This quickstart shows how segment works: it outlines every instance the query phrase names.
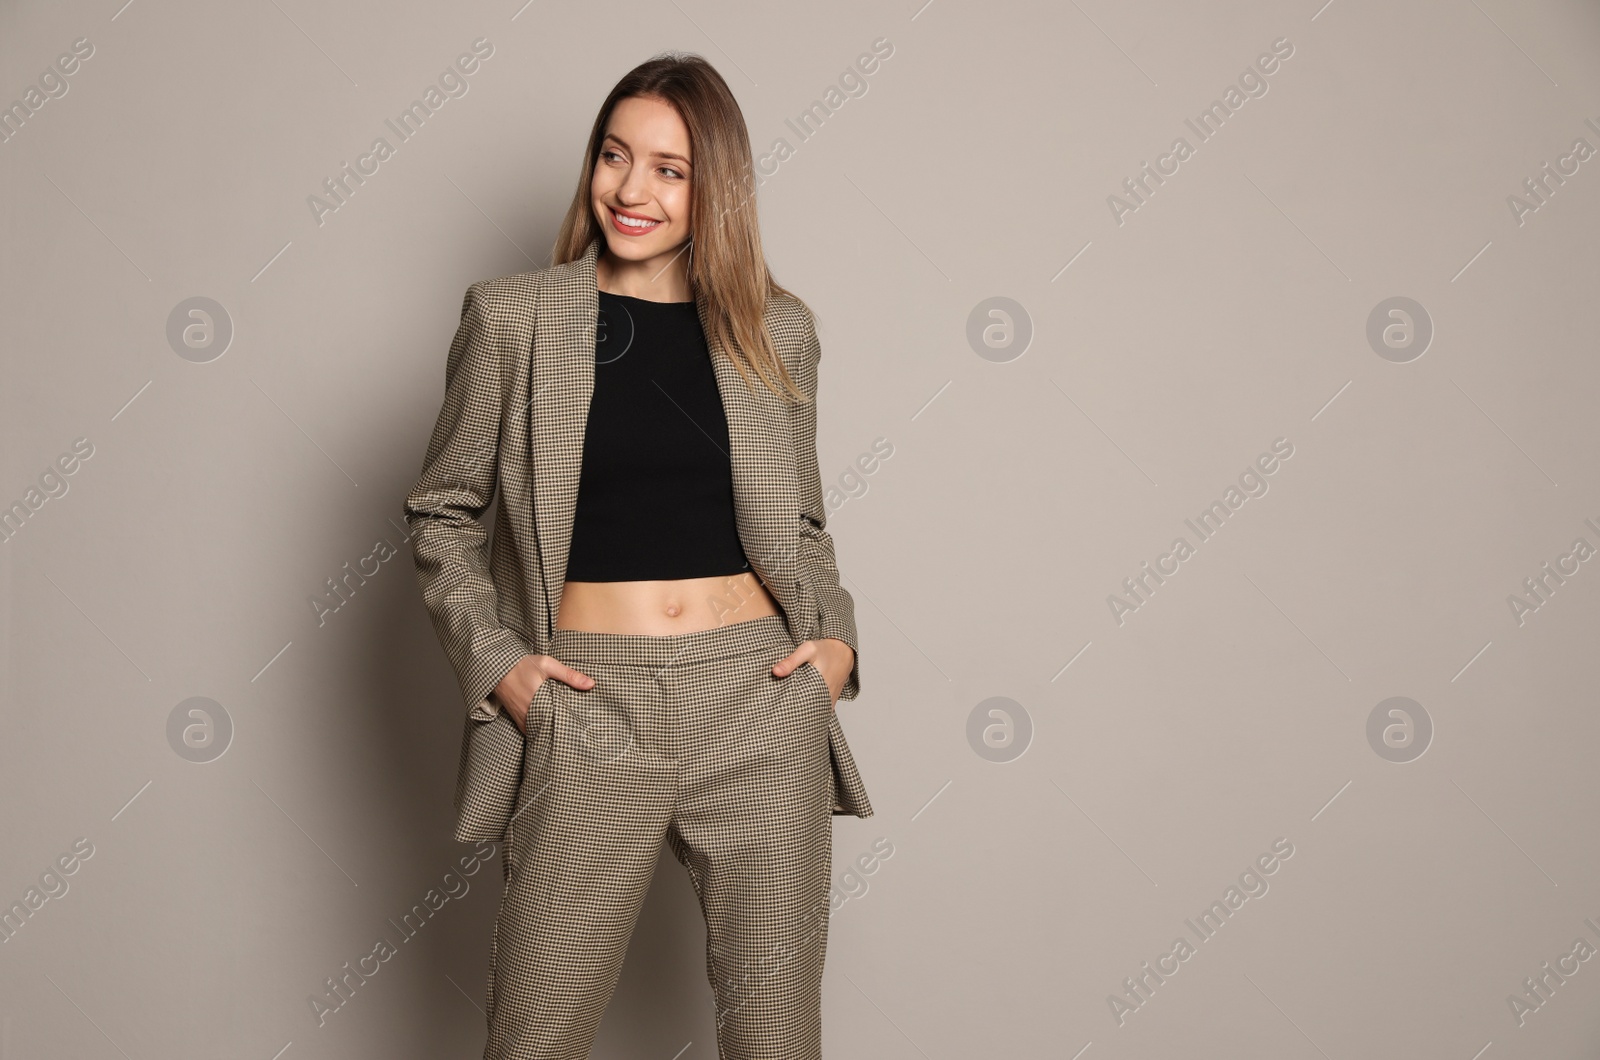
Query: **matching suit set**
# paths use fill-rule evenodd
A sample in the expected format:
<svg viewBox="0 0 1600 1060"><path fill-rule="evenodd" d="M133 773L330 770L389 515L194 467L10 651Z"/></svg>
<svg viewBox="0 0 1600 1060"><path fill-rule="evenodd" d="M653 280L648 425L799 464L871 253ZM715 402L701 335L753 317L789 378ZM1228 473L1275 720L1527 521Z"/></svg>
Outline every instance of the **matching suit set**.
<svg viewBox="0 0 1600 1060"><path fill-rule="evenodd" d="M820 346L811 314L791 298L769 300L765 322L792 377L812 401L799 404L743 380L714 334L706 302L643 304L597 291L596 266L602 238L571 263L471 284L448 356L443 406L405 510L425 605L456 675L466 712L455 794L455 839L500 842L505 883L491 946L485 1060L586 1058L611 996L663 843L686 868L704 913L720 1060L810 1060L821 1056L821 981L827 938L833 816L873 814L822 674L808 662L781 679L770 670L803 640L834 637L858 650L852 597L840 584L817 465L815 403ZM694 329L703 334L722 417L704 415L709 386L692 401L694 362L652 383L706 449L662 419L651 459L668 479L676 457L720 458L731 488L733 532L721 536L720 562L741 554L783 613L740 620L738 599L706 601L720 616L716 627L667 637L555 629L565 580L624 580L611 543L675 516L655 502L605 507L597 469L605 458L638 461L605 442L618 432L601 413L617 373L603 351L625 334L640 341L639 355L656 328ZM489 695L519 659L548 654L596 680L586 691L549 677L538 686L522 732ZM499 491L492 539L479 520ZM859 695L859 660L839 698Z"/></svg>

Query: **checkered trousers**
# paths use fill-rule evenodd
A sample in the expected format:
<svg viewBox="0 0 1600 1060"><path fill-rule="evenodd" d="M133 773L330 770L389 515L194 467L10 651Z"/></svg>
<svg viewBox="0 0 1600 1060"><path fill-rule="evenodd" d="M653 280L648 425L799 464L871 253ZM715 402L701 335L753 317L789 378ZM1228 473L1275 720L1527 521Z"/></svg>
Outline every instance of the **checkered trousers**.
<svg viewBox="0 0 1600 1060"><path fill-rule="evenodd" d="M529 709L522 784L502 849L507 882L494 931L485 1060L585 1059L618 980L627 946L664 841L685 866L706 918L706 970L713 990L720 1060L810 1060L821 1056L821 982L827 938L833 806L829 737L833 700L822 674L808 662L780 679L770 669L797 646L782 615L773 615L698 632L663 636L556 630L550 654L597 681L585 691L550 678L539 685ZM662 1040L659 1053L669 1057L677 1046Z"/></svg>

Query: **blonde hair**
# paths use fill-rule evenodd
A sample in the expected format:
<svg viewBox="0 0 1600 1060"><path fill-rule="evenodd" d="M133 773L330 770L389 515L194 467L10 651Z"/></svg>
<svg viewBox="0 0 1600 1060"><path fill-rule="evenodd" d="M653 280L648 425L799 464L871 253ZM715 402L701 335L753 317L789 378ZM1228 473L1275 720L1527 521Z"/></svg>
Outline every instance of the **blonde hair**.
<svg viewBox="0 0 1600 1060"><path fill-rule="evenodd" d="M610 92L596 116L580 170L578 186L552 249L552 266L579 259L593 240L605 238L591 207L590 183L610 116L620 100L633 97L655 98L673 107L688 128L692 169L690 184L692 246L689 251L689 281L693 297L706 299L711 328L748 386L753 375L775 393L786 392L797 400L804 400L777 351L763 319L766 305L775 296L802 300L775 281L764 259L756 210L752 155L743 114L722 76L700 55L667 51L631 69Z"/></svg>

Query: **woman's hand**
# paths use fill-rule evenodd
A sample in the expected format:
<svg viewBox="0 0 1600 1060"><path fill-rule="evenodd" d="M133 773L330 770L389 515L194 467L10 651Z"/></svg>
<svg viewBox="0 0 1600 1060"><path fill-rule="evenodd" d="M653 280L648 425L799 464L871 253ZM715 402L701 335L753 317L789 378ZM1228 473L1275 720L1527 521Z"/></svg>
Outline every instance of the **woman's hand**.
<svg viewBox="0 0 1600 1060"><path fill-rule="evenodd" d="M522 657L496 686L493 693L501 709L508 714L519 729L525 733L527 712L535 693L545 680L557 679L576 689L588 689L595 683L591 677L567 666L550 655L530 655Z"/></svg>
<svg viewBox="0 0 1600 1060"><path fill-rule="evenodd" d="M802 641L791 654L773 667L774 676L786 677L804 662L809 661L821 674L830 693L830 702L836 708L836 701L855 662L855 652L847 643L835 638Z"/></svg>

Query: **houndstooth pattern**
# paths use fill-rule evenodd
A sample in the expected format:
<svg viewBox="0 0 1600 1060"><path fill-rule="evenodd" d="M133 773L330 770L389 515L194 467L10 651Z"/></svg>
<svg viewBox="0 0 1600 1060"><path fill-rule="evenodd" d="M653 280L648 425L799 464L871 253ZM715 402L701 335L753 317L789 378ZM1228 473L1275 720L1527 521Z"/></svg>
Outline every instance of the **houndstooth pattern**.
<svg viewBox="0 0 1600 1060"><path fill-rule="evenodd" d="M828 932L832 828L827 719L833 712L830 691L818 670L806 663L783 679L769 672L795 645L782 616L773 615L694 633L657 637L560 630L553 639L554 654L597 681L585 691L548 678L539 685L530 712L522 791L502 848L507 886L496 923L487 996L488 1032L485 1060L586 1058L612 994L664 841L687 869L707 922L706 974L713 989L719 1056L726 1060L821 1057L821 984Z"/></svg>
<svg viewBox="0 0 1600 1060"><path fill-rule="evenodd" d="M523 734L488 697L500 680L524 654L551 654L572 529L588 408L593 389L598 300L595 265L602 241L596 238L581 257L566 264L472 283L464 294L461 320L447 356L445 395L419 478L404 503L422 595L467 707L456 785L457 840L500 841L513 812L523 772ZM856 649L857 659L839 697L847 701L859 695L859 652L852 597L841 585L817 467L815 398L821 352L813 318L797 300L772 299L766 308L765 323L797 384L812 400L792 405L759 385L749 389L715 336L704 299L698 306L728 424L736 519L746 557L779 605L796 640L836 637ZM829 742L833 768L833 813L867 817L874 813L835 711L830 711ZM479 520L499 491L492 539Z"/></svg>

